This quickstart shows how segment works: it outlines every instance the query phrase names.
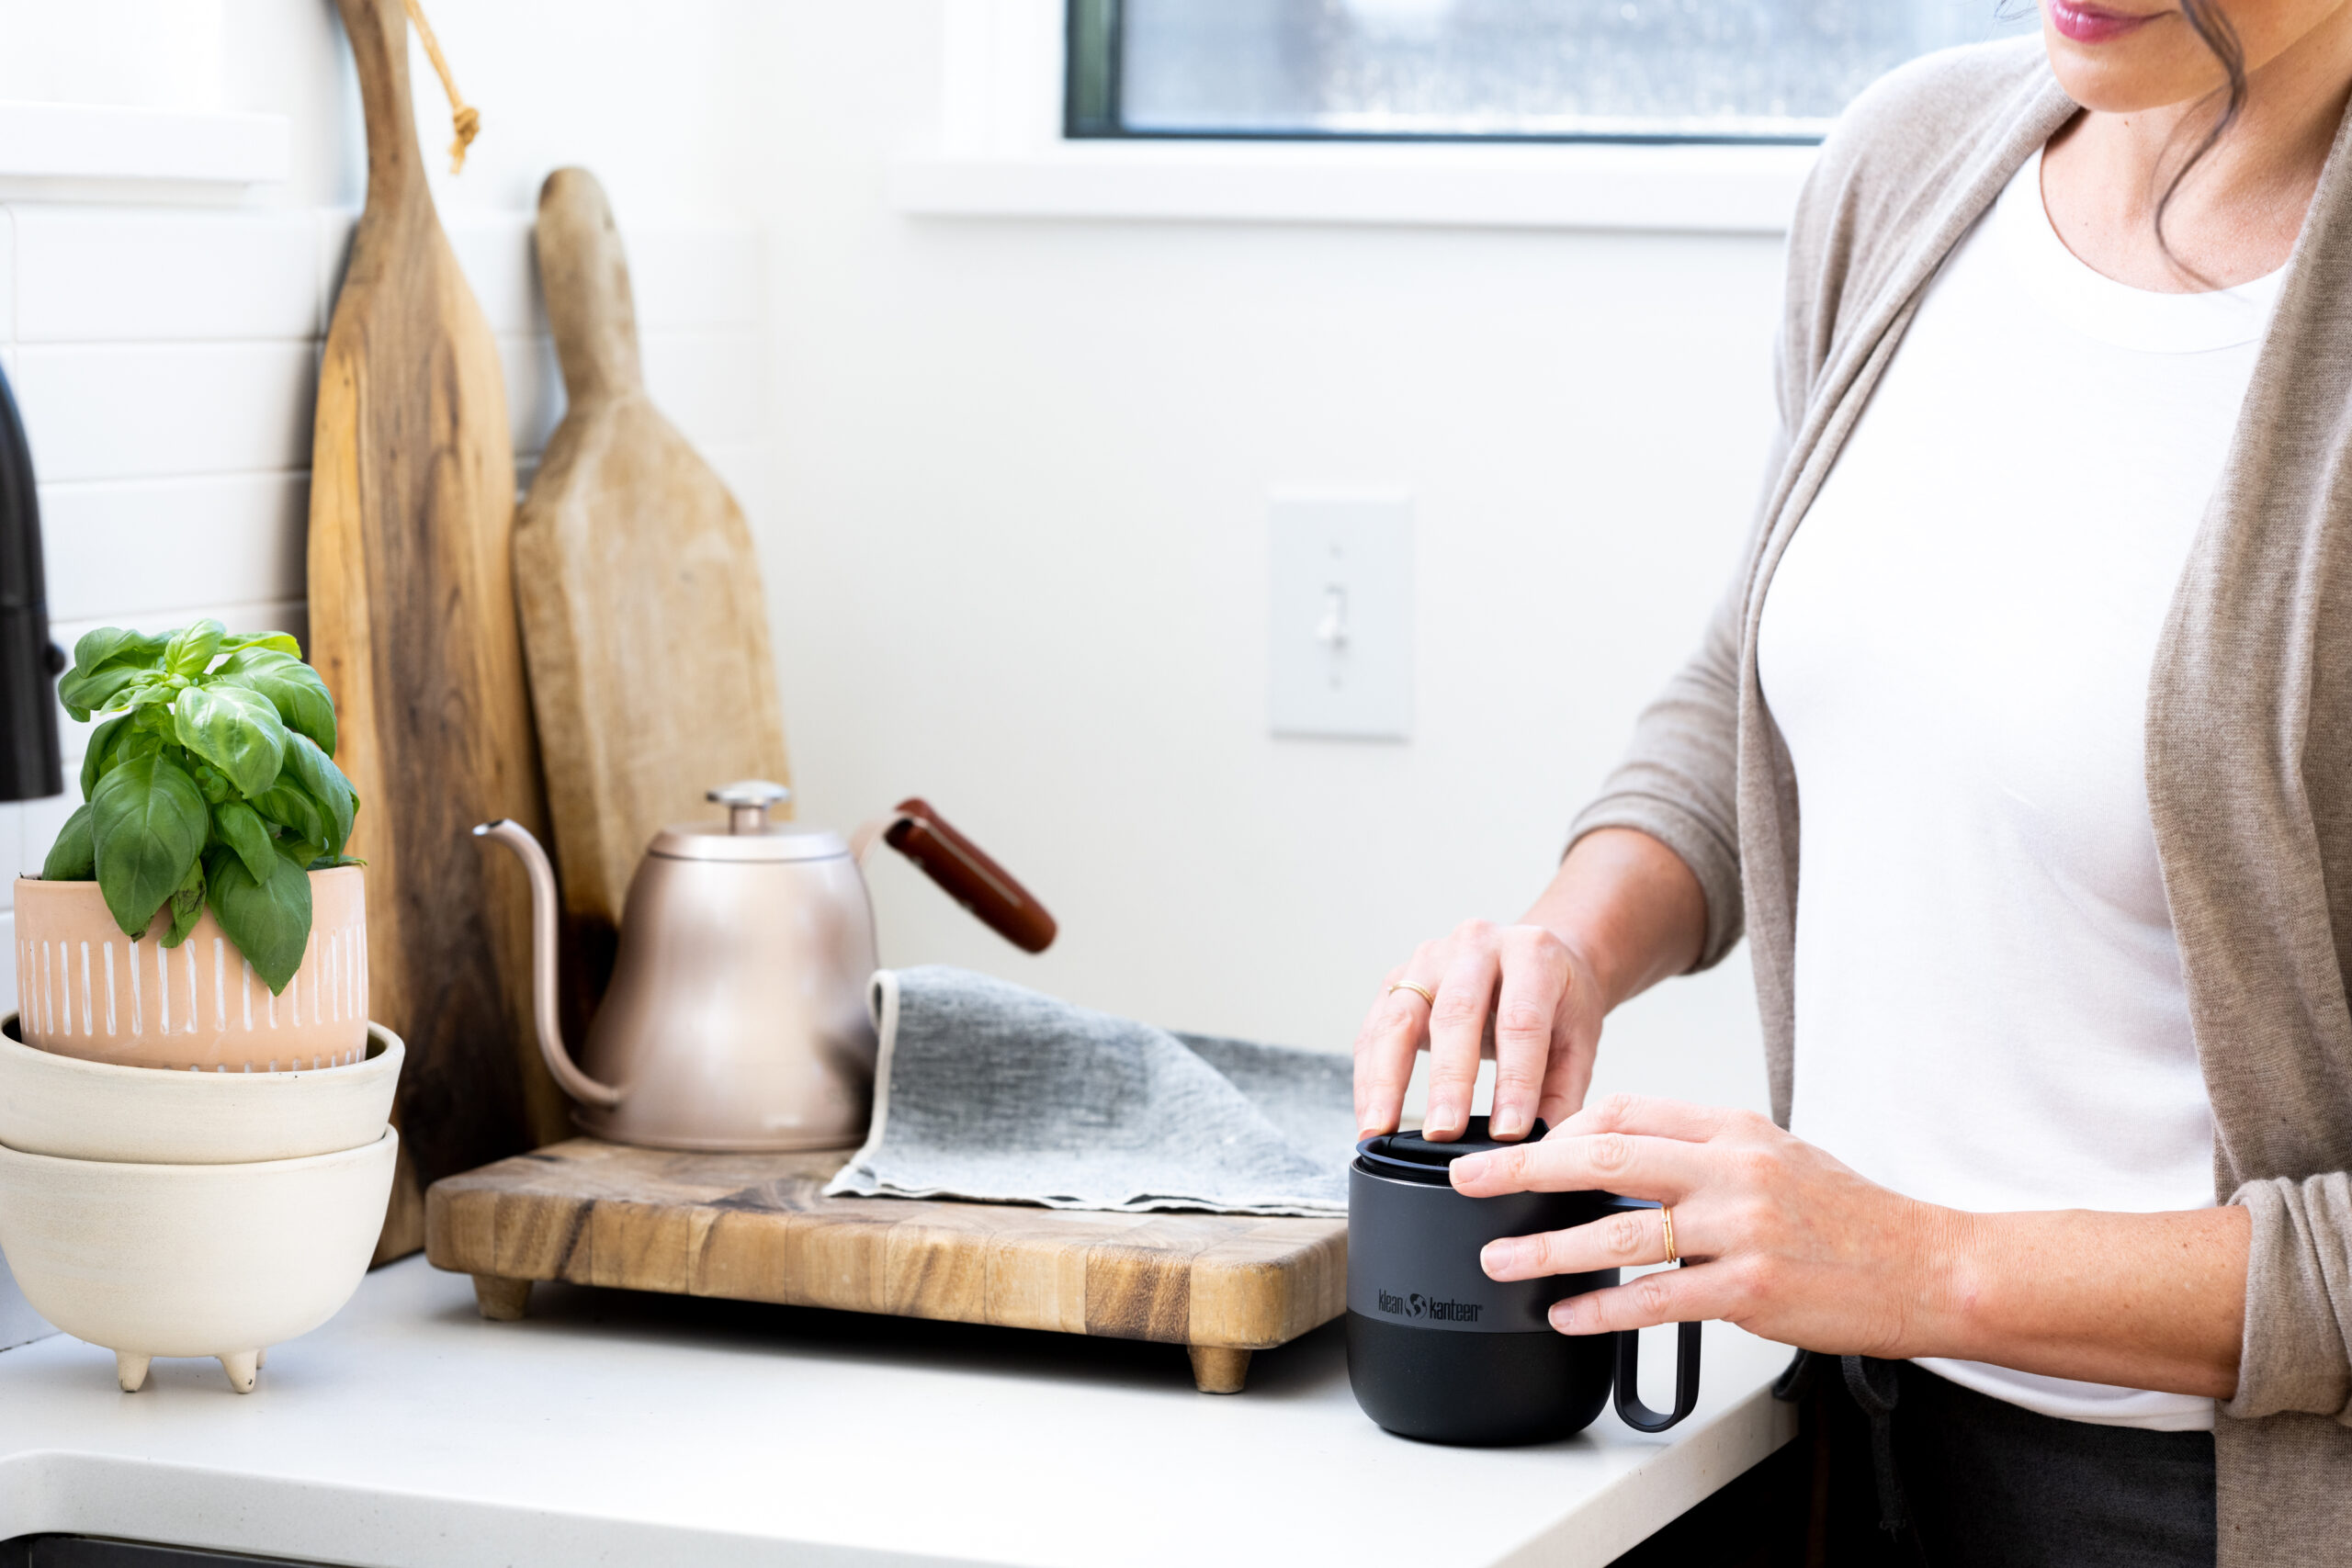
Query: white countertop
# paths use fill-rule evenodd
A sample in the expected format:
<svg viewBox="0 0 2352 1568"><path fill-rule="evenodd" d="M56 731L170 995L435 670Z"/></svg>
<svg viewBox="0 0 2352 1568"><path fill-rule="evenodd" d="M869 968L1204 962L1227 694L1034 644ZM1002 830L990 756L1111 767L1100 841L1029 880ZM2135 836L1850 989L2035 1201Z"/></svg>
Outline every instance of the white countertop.
<svg viewBox="0 0 2352 1568"><path fill-rule="evenodd" d="M0 1354L0 1539L55 1530L342 1563L466 1568L619 1563L1012 1564L1198 1568L1221 1562L1363 1565L1392 1559L1401 1543L1427 1568L1607 1562L1786 1441L1796 1417L1767 1391L1789 1352L1721 1324L1707 1326L1702 1401L1690 1420L1656 1438L1634 1433L1609 1413L1578 1438L1525 1450L1462 1450L1409 1443L1374 1428L1350 1397L1339 1325L1256 1358L1243 1395L1195 1393L1181 1348L538 1285L527 1322L481 1322L466 1278L436 1272L419 1257L377 1272L327 1327L273 1349L257 1393L233 1395L215 1362L158 1360L144 1393L118 1393L111 1354L60 1335ZM1672 1370L1668 1330L1645 1342L1648 1402L1665 1404Z"/></svg>

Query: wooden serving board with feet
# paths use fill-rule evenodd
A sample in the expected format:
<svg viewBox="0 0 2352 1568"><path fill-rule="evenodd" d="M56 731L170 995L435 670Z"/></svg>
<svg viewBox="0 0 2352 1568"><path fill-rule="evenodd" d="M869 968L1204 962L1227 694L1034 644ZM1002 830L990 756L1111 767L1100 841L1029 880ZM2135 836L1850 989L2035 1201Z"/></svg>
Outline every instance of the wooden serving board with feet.
<svg viewBox="0 0 2352 1568"><path fill-rule="evenodd" d="M954 1201L823 1197L822 1189L847 1154L707 1154L635 1148L582 1137L436 1182L427 1194L427 1256L438 1269L472 1274L482 1315L500 1320L524 1316L532 1281L547 1280L1154 1341L1188 1347L1196 1385L1205 1393L1239 1393L1252 1351L1280 1346L1341 1314L1345 1301L1345 1220L1175 1213L1133 1214Z"/></svg>

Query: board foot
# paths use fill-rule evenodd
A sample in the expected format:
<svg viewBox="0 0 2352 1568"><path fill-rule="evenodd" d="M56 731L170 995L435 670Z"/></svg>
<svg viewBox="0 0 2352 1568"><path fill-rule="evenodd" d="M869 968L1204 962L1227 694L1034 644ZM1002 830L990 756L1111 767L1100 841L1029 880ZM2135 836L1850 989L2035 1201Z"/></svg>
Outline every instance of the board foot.
<svg viewBox="0 0 2352 1568"><path fill-rule="evenodd" d="M1194 1345L1188 1348L1196 1387L1201 1393L1225 1394L1243 1392L1252 1351L1246 1349Z"/></svg>
<svg viewBox="0 0 2352 1568"><path fill-rule="evenodd" d="M528 1280L477 1274L472 1276L480 1316L490 1321L517 1321L526 1317L532 1281Z"/></svg>
<svg viewBox="0 0 2352 1568"><path fill-rule="evenodd" d="M119 1385L124 1393L137 1393L142 1388L149 1373L152 1358L147 1355L117 1351Z"/></svg>
<svg viewBox="0 0 2352 1568"><path fill-rule="evenodd" d="M223 1352L218 1359L233 1390L240 1394L251 1393L256 1386L259 1351Z"/></svg>

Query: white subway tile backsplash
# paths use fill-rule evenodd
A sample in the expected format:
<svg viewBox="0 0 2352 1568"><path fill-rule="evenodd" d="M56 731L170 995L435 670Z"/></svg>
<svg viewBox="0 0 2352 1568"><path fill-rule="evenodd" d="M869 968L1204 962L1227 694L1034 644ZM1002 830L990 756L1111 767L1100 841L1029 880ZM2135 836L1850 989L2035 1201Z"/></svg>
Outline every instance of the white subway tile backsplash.
<svg viewBox="0 0 2352 1568"><path fill-rule="evenodd" d="M0 805L0 873L5 873L6 887L0 887L0 909L10 908L13 903L13 878L19 871L23 855L22 807L13 804Z"/></svg>
<svg viewBox="0 0 2352 1568"><path fill-rule="evenodd" d="M699 448L758 439L763 365L758 334L747 328L717 333L647 333L641 342L647 382L652 399Z"/></svg>
<svg viewBox="0 0 2352 1568"><path fill-rule="evenodd" d="M10 342L14 336L14 226L12 217L5 208L0 208L0 344Z"/></svg>
<svg viewBox="0 0 2352 1568"><path fill-rule="evenodd" d="M49 604L53 619L139 618L191 603L300 599L306 592L308 475L293 472L44 485L41 489Z"/></svg>
<svg viewBox="0 0 2352 1568"><path fill-rule="evenodd" d="M314 344L297 343L119 346L23 346L17 349L17 380L38 476L50 482L294 469L307 468L316 375Z"/></svg>
<svg viewBox="0 0 2352 1568"><path fill-rule="evenodd" d="M11 209L16 232L17 340L22 343L98 343L303 339L315 335L319 312L314 221L306 212L193 213L27 205Z"/></svg>
<svg viewBox="0 0 2352 1568"><path fill-rule="evenodd" d="M21 828L16 862L10 869L17 875L38 876L57 835L72 813L82 804L77 777L68 776L64 795L25 803L20 807ZM78 769L81 748L77 747L73 768Z"/></svg>
<svg viewBox="0 0 2352 1568"><path fill-rule="evenodd" d="M316 334L322 340L331 323L333 309L345 274L358 215L355 209L322 209L315 211L314 266L317 284L317 308Z"/></svg>
<svg viewBox="0 0 2352 1568"><path fill-rule="evenodd" d="M542 335L548 331L537 282L535 250L535 213L455 214L444 218L444 227L459 265L494 334L500 337Z"/></svg>
<svg viewBox="0 0 2352 1568"><path fill-rule="evenodd" d="M624 231L641 333L755 327L762 320L763 246L758 231L746 229L662 229Z"/></svg>

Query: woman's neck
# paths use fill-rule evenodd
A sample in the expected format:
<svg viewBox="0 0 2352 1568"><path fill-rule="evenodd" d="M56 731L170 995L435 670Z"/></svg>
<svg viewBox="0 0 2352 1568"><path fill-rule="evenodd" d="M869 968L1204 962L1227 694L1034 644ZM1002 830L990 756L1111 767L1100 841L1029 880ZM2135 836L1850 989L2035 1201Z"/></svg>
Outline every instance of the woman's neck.
<svg viewBox="0 0 2352 1568"><path fill-rule="evenodd" d="M2042 197L2053 226L2069 249L2097 271L2136 288L2182 293L2233 286L2274 272L2288 261L2352 93L2352 6L2250 73L2246 103L2238 118L2187 175L2163 212L2163 242L2158 241L2155 220L2166 191L2224 111L2226 94L2132 113L2084 112L2052 139L2043 162Z"/></svg>

